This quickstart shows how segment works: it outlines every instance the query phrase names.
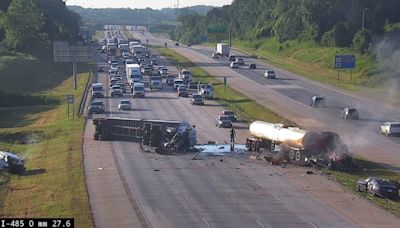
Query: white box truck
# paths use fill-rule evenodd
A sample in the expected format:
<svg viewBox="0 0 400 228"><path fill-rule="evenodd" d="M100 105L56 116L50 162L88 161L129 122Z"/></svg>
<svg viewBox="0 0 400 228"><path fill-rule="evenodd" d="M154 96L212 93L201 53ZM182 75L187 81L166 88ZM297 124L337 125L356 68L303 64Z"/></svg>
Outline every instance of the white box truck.
<svg viewBox="0 0 400 228"><path fill-rule="evenodd" d="M126 64L126 69L127 81L132 85L136 82L141 82L142 78L141 73L141 69L139 65L137 64Z"/></svg>
<svg viewBox="0 0 400 228"><path fill-rule="evenodd" d="M228 44L222 43L217 43L217 52L219 55L228 57L230 52L230 48Z"/></svg>

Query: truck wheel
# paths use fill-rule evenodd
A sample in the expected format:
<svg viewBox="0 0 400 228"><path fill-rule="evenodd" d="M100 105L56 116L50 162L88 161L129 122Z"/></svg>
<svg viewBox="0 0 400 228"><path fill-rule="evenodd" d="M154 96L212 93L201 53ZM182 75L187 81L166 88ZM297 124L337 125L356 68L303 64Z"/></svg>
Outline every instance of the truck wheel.
<svg viewBox="0 0 400 228"><path fill-rule="evenodd" d="M295 160L295 153L291 148L289 151L289 158L291 161Z"/></svg>
<svg viewBox="0 0 400 228"><path fill-rule="evenodd" d="M300 161L302 157L301 155L302 155L300 151L296 151L295 155L295 159L296 161Z"/></svg>

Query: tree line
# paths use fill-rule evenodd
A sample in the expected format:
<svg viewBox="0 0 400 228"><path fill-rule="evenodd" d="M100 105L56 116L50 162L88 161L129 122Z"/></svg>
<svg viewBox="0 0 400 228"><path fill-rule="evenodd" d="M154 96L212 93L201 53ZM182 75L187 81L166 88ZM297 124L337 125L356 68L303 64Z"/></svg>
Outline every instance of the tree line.
<svg viewBox="0 0 400 228"><path fill-rule="evenodd" d="M171 8L164 8L160 10L157 10L149 8L141 9L119 8L109 8L99 9L85 8L78 6L69 6L69 10L70 9L80 14L82 18L83 22L88 23L100 24L101 25L107 24L136 25L146 25L164 24L170 22L176 22L179 15L195 13L202 15L205 15L209 10L214 8L210 6L198 5L199 6L194 6L177 9Z"/></svg>
<svg viewBox="0 0 400 228"><path fill-rule="evenodd" d="M81 20L79 14L70 11L62 0L2 0L0 3L0 38L1 46L11 51L28 53L47 52L50 50L52 41L58 40L63 41L75 42L81 40L79 35Z"/></svg>
<svg viewBox="0 0 400 228"><path fill-rule="evenodd" d="M207 34L207 28L221 26L232 32L234 38L250 40L276 37L281 43L290 40L313 41L325 46L352 47L363 52L368 50L372 37L387 32L392 32L400 29L400 1L396 0L234 0L231 5L211 9L206 15L192 14L181 15L178 19L180 24L169 33L171 37L180 41L196 43L203 41L203 37Z"/></svg>

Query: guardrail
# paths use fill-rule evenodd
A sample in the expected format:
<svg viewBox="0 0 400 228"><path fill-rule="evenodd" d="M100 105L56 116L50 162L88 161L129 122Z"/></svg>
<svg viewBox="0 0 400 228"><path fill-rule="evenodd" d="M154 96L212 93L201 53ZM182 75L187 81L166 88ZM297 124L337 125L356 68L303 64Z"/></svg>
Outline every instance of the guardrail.
<svg viewBox="0 0 400 228"><path fill-rule="evenodd" d="M89 73L89 76L87 80L84 92L81 99L77 115L79 117L81 117L84 110L87 99L87 97L89 89L90 83L91 85L92 78L95 73L95 72L91 70Z"/></svg>

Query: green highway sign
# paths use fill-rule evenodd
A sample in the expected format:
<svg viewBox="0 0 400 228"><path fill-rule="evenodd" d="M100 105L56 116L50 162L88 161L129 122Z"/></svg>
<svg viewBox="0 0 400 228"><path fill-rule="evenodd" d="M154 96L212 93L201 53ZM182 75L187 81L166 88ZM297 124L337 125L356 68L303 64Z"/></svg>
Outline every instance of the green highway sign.
<svg viewBox="0 0 400 228"><path fill-rule="evenodd" d="M208 33L226 33L226 28L224 27L209 27L207 30Z"/></svg>
<svg viewBox="0 0 400 228"><path fill-rule="evenodd" d="M224 27L209 27L207 30L207 37L209 41L219 41L225 39L226 39L227 35L226 28Z"/></svg>

